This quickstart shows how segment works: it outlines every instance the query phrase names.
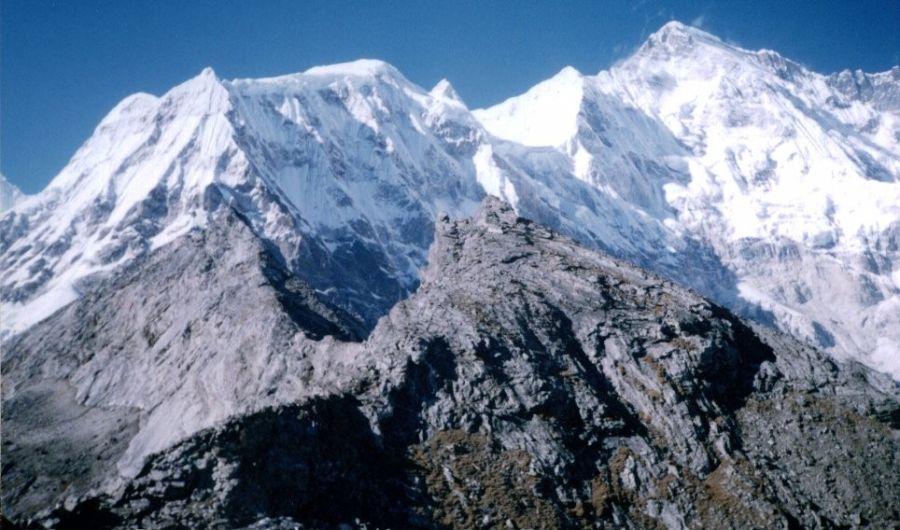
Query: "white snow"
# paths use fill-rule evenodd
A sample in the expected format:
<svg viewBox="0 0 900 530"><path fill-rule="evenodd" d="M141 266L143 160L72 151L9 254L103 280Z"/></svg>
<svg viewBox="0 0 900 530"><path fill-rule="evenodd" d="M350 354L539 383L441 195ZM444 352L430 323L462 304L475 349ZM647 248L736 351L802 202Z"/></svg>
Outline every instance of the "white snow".
<svg viewBox="0 0 900 530"><path fill-rule="evenodd" d="M456 106L465 109L465 104L449 81L445 79L441 79L429 92L429 94L433 99L442 101L442 103Z"/></svg>
<svg viewBox="0 0 900 530"><path fill-rule="evenodd" d="M381 60L369 59L360 59L351 62L312 67L303 73L308 76L326 76L330 77L337 76L372 77L385 73L393 75L397 72L393 66Z"/></svg>
<svg viewBox="0 0 900 530"><path fill-rule="evenodd" d="M521 96L514 97L488 109L473 111L473 115L494 135L528 146L560 146L577 133L577 118L583 93L584 78L575 68L567 67L552 78L540 83Z"/></svg>
<svg viewBox="0 0 900 530"><path fill-rule="evenodd" d="M489 145L481 145L478 149L473 159L475 166L476 174L478 181L487 193L503 199L515 208L518 202L518 197L516 194L515 187L497 165L494 157L493 148Z"/></svg>
<svg viewBox="0 0 900 530"><path fill-rule="evenodd" d="M900 75L848 73L825 78L770 51L755 52L735 47L697 29L670 22L630 57L598 75L584 75L571 68L494 107L470 112L446 79L425 92L385 62L366 59L268 79L220 80L210 68L160 97L136 93L114 108L45 191L3 213L22 222L7 225L9 246L0 255L3 290L17 293L15 302L3 299L0 335L21 331L77 297L84 279L107 273L145 253L172 242L206 223L208 194L221 195L290 261L310 233L320 237L325 248L336 251L349 236L381 252L387 271L412 285L426 254L426 223L442 209L454 216L470 215L484 192L506 198L522 214L692 286L736 309L753 302L770 311L781 327L842 357L854 357L882 369L900 355L900 313L889 310L900 297L900 255L890 244L900 228L900 110L893 100L868 101L846 95L834 83L870 82L889 90Z"/></svg>

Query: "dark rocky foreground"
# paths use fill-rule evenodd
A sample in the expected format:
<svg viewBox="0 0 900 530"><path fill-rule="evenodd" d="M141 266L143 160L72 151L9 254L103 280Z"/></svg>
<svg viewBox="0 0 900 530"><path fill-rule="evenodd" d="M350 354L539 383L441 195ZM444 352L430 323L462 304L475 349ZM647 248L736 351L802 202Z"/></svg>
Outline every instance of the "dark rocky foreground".
<svg viewBox="0 0 900 530"><path fill-rule="evenodd" d="M442 221L419 290L382 319L365 342L356 342L358 324L328 306L271 259L239 219L230 218L204 235L163 249L9 344L3 359L3 512L22 526L58 528L427 528L900 528L900 394L892 381L855 364L841 365L787 337L747 323L689 291L635 267L588 250L516 215L503 203L489 198L472 221ZM132 472L126 464L139 441L158 439L154 410L190 414L194 399L226 417L210 426L183 421L175 443L151 454ZM138 366L144 391L118 386L116 376ZM123 302L141 296L143 310ZM235 401L223 410L215 400Z"/></svg>

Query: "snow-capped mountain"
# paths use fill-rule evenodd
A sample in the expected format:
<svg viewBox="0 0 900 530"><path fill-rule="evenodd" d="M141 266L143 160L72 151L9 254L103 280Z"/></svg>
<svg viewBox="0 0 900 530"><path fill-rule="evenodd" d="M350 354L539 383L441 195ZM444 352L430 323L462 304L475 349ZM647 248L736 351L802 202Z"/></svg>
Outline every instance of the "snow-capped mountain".
<svg viewBox="0 0 900 530"><path fill-rule="evenodd" d="M493 139L482 128L445 80L428 92L407 81L395 68L380 61L363 60L272 79L223 81L209 69L161 97L139 94L129 97L109 113L92 136L42 194L1 219L0 266L6 273L2 288L6 333L22 331L75 299L94 280L207 223L208 214L226 204L248 219L259 237L277 249L284 262L328 298L370 325L416 285L418 269L424 264L436 214L441 210L455 217L471 214L485 192L507 198L525 214L634 260L676 243L663 227L622 200L571 177L566 159L553 152L536 152ZM495 153L495 148L511 152L507 158Z"/></svg>
<svg viewBox="0 0 900 530"><path fill-rule="evenodd" d="M629 59L593 77L568 68L524 94L489 109L470 112L446 80L426 92L389 65L368 59L276 78L226 81L208 70L160 97L138 93L118 104L45 191L0 217L0 257L3 334L21 332L78 297L93 282L158 248L206 226L211 213L229 207L246 219L258 237L324 298L354 315L368 327L415 287L439 210L455 218L470 214L485 193L509 200L520 214L694 288L737 311L771 323L838 356L855 358L900 378L900 185L898 68L882 74L844 73L823 77L769 51L752 52L729 45L701 31L672 22L655 34Z"/></svg>
<svg viewBox="0 0 900 530"><path fill-rule="evenodd" d="M744 301L758 304L783 329L841 357L855 357L900 377L900 106L900 67L881 74L845 73L825 77L767 50L755 52L733 47L704 32L673 21L656 33L632 56L597 76L583 75L569 68L525 94L474 114L492 134L524 145L549 147L569 158L576 177L626 200L674 232L693 236L712 247L723 266L734 275L735 292L711 291L706 270L687 259L686 283L737 309Z"/></svg>
<svg viewBox="0 0 900 530"><path fill-rule="evenodd" d="M900 213L898 147L898 68L882 74L842 73L824 77L767 51L745 51L675 22L655 34L631 58L591 77L570 69L493 108L471 112L447 80L422 90L385 62L362 60L270 79L222 80L208 69L159 97L137 93L115 107L47 189L0 214L0 336L2 347L3 517L48 528L220 527L225 528L468 527L580 528L602 524L633 528L883 526L896 519L898 398L895 382L855 363L835 363L818 349L737 316L683 286L842 357L854 358L900 378Z"/></svg>
<svg viewBox="0 0 900 530"><path fill-rule="evenodd" d="M109 113L66 167L37 198L3 217L0 242L5 330L20 332L77 297L84 283L206 224L208 214L225 203L247 218L259 236L277 249L285 262L370 324L410 290L431 238L434 217L440 208L456 215L471 212L483 193L474 178L473 148L477 125L463 106L444 92L431 95L412 85L390 66L376 61L361 61L274 79L222 81L209 69L159 98L145 94L130 96Z"/></svg>

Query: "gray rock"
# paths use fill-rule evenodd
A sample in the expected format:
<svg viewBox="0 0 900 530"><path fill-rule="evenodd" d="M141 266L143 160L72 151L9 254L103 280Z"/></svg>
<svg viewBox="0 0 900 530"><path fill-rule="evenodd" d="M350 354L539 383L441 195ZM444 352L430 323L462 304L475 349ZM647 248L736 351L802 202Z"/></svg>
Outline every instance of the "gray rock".
<svg viewBox="0 0 900 530"><path fill-rule="evenodd" d="M220 326L200 327L205 345L218 329L228 341L208 343L212 350L253 337L242 364L224 356L238 383L231 387L236 406L223 422L197 423L177 441L148 456L139 470L111 487L56 500L54 508L37 514L25 495L8 494L8 486L39 469L40 455L22 450L27 466L11 476L4 470L4 511L55 528L625 528L771 528L892 527L897 521L900 396L893 381L856 364L841 364L785 335L746 323L720 307L647 271L590 250L517 215L500 200L488 198L474 219L454 222L441 218L419 290L383 317L365 342L353 342L352 324L301 287L279 299L275 282L247 283L247 278L264 278L266 258L247 260L248 250L234 246L241 224L224 224L219 242L232 241L228 254L242 264L215 268L200 298L215 297L237 282L242 288L207 314L240 312ZM86 337L48 332L79 327L85 311L101 311L93 340L111 345L110 338L164 320L141 313L92 309L112 289L101 285L98 296L61 312L13 345L12 364L4 356L4 375L30 388L66 358L71 366L51 375L70 382L85 364ZM273 386L280 398L265 400L250 368L260 363L285 364ZM195 356L219 357L203 349L170 353L184 380L206 375ZM149 294L147 273L118 278L117 289L139 289L155 307L162 295L175 306L185 303L169 295ZM24 397L4 394L4 427L24 432L29 413L10 414ZM170 263L172 276L155 290L165 293L194 269L154 257L149 263ZM197 393L166 402L170 414L192 410ZM253 319L234 306L262 297ZM116 476L111 457L98 463L96 475ZM147 389L168 386L153 372L146 372ZM286 310L283 301L300 298L301 312ZM99 419L78 430L111 430ZM111 407L124 417L144 417L146 413ZM70 469L54 463L51 472L64 477ZM302 385L285 382L308 373ZM100 408L90 397L79 405ZM68 355L49 355L65 345Z"/></svg>
<svg viewBox="0 0 900 530"><path fill-rule="evenodd" d="M3 511L14 518L97 489L105 489L140 469L143 457L230 416L315 393L330 376L317 377L313 360L324 343L335 339L358 340L361 325L343 313L320 302L314 292L285 271L239 217L226 212L207 231L199 231L102 281L77 301L27 332L4 342L2 370L3 384Z"/></svg>

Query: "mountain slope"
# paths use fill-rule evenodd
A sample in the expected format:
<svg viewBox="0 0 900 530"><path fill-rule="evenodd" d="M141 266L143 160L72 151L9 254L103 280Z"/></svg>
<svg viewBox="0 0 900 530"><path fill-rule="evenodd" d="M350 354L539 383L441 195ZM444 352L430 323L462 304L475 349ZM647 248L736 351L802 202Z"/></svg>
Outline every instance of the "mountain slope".
<svg viewBox="0 0 900 530"><path fill-rule="evenodd" d="M896 103L900 69L873 75L847 72L827 77L812 72L768 50L753 52L731 46L704 32L673 22L651 36L636 53L607 71L588 77L569 68L523 95L474 114L492 134L527 145L549 147L567 157L580 179L625 199L675 232L690 234L709 246L734 279L734 292L709 290L708 272L683 255L691 273L677 279L750 316L741 304L758 304L780 328L844 358L854 357L898 376L900 343L900 284L897 280L900 216L900 116ZM647 267L667 272L648 262Z"/></svg>
<svg viewBox="0 0 900 530"><path fill-rule="evenodd" d="M896 518L897 416L900 398L890 379L853 364L840 366L787 336L749 326L723 309L651 273L587 249L519 216L500 201L489 197L474 219L455 222L441 218L427 269L416 293L393 309L362 344L323 339L315 351L319 360L353 358L352 368L323 393L296 395L295 401L233 417L148 458L146 465L120 487L79 496L42 513L40 521L57 528L209 527L214 528L378 527L453 528L510 527L578 528L595 523L624 528L760 527L765 528L865 525L884 527ZM231 390L258 404L255 385L238 385ZM108 336L119 318L111 315L98 330L98 337ZM39 359L47 342L25 355ZM297 349L271 358L292 358ZM203 368L196 363L186 371L195 374ZM325 369L313 381L336 371Z"/></svg>
<svg viewBox="0 0 900 530"><path fill-rule="evenodd" d="M289 402L318 393L353 373L352 356L343 360L352 366L342 370L337 348L327 346L336 339L357 340L364 332L363 326L346 314L320 302L308 286L296 279L256 237L243 219L226 210L213 217L205 230L196 230L91 286L82 298L25 332L5 342L3 354L3 506L8 515L38 510L71 496L78 497L95 488L113 487L120 477L136 474L146 456L229 417L272 404Z"/></svg>

